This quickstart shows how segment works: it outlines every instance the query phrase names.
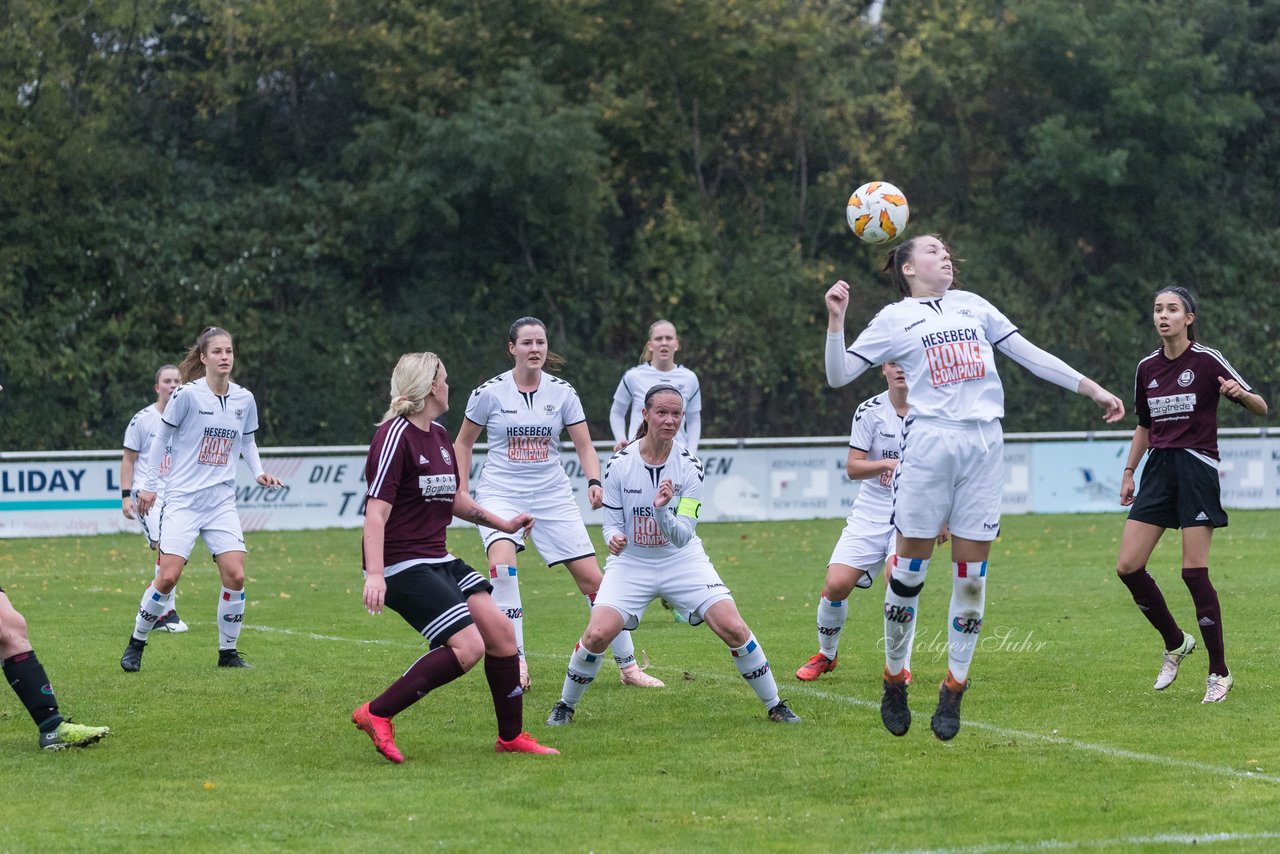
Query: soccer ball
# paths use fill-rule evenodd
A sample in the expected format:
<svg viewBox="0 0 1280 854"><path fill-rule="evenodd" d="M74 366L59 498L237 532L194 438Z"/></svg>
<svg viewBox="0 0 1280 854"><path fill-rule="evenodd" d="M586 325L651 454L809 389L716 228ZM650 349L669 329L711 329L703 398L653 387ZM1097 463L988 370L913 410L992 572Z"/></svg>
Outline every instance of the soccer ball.
<svg viewBox="0 0 1280 854"><path fill-rule="evenodd" d="M909 208L905 195L894 185L881 181L872 181L857 188L849 198L846 211L847 221L855 236L868 243L878 244L893 240L902 234L909 219Z"/></svg>

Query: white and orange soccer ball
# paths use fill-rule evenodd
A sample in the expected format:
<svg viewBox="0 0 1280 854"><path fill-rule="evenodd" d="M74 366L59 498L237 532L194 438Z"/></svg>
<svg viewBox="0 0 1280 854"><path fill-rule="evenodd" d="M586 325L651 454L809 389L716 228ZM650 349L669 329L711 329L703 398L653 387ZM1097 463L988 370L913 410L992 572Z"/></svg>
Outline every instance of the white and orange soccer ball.
<svg viewBox="0 0 1280 854"><path fill-rule="evenodd" d="M909 207L905 195L894 185L881 181L871 181L857 188L849 198L846 211L847 221L855 236L867 243L879 244L894 240L903 233L909 218Z"/></svg>

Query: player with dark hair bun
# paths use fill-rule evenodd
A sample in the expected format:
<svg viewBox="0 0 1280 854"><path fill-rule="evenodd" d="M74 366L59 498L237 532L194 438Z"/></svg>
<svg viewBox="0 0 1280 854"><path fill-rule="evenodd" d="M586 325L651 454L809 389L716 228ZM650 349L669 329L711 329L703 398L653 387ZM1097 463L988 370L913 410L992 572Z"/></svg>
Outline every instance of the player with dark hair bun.
<svg viewBox="0 0 1280 854"><path fill-rule="evenodd" d="M953 590L948 618L948 672L939 689L939 701L930 726L942 741L956 736L960 726L960 706L984 614L987 561L999 528L1003 483L1003 438L1004 392L993 355L997 349L1041 378L1093 399L1111 423L1124 416L1121 400L1056 357L1029 342L997 308L978 295L956 289L952 258L948 248L937 236L920 235L903 242L891 252L886 268L903 299L882 309L846 350L844 328L850 288L840 280L827 291L828 327L825 350L827 380L835 388L846 384L874 365L896 361L906 373L909 411L904 427L903 454L895 472L894 522L897 532L896 557L885 600L885 668L881 715L886 728L894 735L905 735L910 724L906 679L908 626L917 620L918 601L938 533L947 524L951 537Z"/></svg>
<svg viewBox="0 0 1280 854"><path fill-rule="evenodd" d="M1217 593L1209 577L1208 560L1214 529L1229 524L1220 499L1217 407L1223 397L1262 417L1269 411L1266 401L1252 390L1221 353L1195 342L1196 303L1189 291L1179 285L1161 289L1154 298L1153 320L1162 345L1137 364L1134 398L1138 419L1122 478L1120 503L1131 507L1117 559L1117 571L1142 613L1163 636L1165 657L1153 687L1163 691L1176 679L1181 661L1196 648L1194 637L1180 628L1146 564L1166 529L1182 529L1182 578L1192 596L1210 666L1203 703L1222 702L1234 683L1225 659L1221 611ZM1141 489L1135 488L1135 472L1145 456Z"/></svg>

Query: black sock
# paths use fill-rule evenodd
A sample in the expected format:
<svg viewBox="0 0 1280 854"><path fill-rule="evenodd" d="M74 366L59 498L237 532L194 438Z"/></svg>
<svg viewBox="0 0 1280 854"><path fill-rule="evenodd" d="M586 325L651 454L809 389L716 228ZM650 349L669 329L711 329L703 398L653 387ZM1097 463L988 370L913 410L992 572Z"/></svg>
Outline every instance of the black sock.
<svg viewBox="0 0 1280 854"><path fill-rule="evenodd" d="M1120 575L1121 580L1129 590L1133 599L1146 618L1161 634L1166 650L1176 650L1183 642L1183 633L1168 608L1160 588L1144 567L1128 575Z"/></svg>
<svg viewBox="0 0 1280 854"><path fill-rule="evenodd" d="M1209 672L1223 676L1230 675L1226 665L1221 612L1218 596L1209 576L1208 567L1195 567L1182 569L1182 577L1192 596L1196 609L1196 614L1202 637L1209 660Z"/></svg>
<svg viewBox="0 0 1280 854"><path fill-rule="evenodd" d="M504 740L509 741L517 737L523 729L522 716L522 692L519 685L519 659L517 655L505 657L494 656L486 653L484 661L485 673L490 689L498 725L498 736Z"/></svg>
<svg viewBox="0 0 1280 854"><path fill-rule="evenodd" d="M63 721L54 693L44 669L38 660L34 651L28 651L3 660L3 674L41 732L51 732Z"/></svg>

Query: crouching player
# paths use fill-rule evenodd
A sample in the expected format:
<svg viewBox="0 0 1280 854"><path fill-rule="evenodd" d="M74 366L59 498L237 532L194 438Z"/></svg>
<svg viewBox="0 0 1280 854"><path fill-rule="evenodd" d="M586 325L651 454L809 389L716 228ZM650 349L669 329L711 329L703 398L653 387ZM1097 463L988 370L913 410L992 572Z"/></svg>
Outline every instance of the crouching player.
<svg viewBox="0 0 1280 854"><path fill-rule="evenodd" d="M604 537L610 554L587 628L571 655L560 699L553 708L546 724L554 726L570 724L579 701L599 671L607 646L623 629L636 629L648 604L658 596L670 602L694 625L704 622L728 645L737 669L763 703L771 721L796 724L801 721L779 697L776 683L764 651L742 618L731 595L711 563L695 530L703 490L703 470L700 462L674 441L683 415L683 397L675 386L661 384L651 387L645 397L642 423L635 441L612 456L604 476Z"/></svg>

